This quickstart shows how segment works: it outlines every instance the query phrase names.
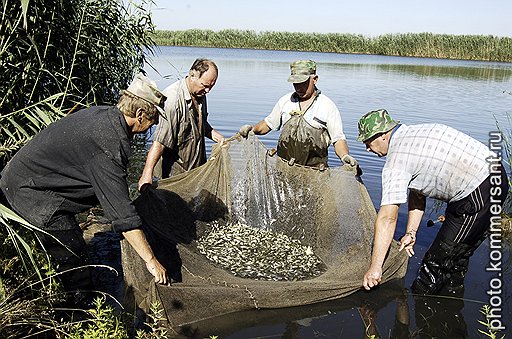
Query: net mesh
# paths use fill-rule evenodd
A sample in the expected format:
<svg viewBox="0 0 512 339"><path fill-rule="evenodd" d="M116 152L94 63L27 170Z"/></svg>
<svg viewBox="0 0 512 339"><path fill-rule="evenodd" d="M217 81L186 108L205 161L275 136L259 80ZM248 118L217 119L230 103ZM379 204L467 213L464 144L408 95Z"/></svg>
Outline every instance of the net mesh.
<svg viewBox="0 0 512 339"><path fill-rule="evenodd" d="M243 310L291 307L338 299L361 289L362 278L370 263L373 228L376 212L364 184L349 170L344 167L330 168L324 171L289 165L276 156L270 156L267 149L255 135L247 139L233 138L226 146L214 148L207 163L191 171L160 181L157 188L150 188L138 197L134 203L144 223L144 231L157 257L177 283L167 286L157 285L134 250L123 240L122 247L123 270L128 293L143 311L148 312L151 304L158 300L163 308L167 325L177 331L182 328L189 330L193 323ZM325 266L321 275L292 281L257 280L234 275L230 270L215 264L199 251L197 242L214 229L241 223L257 230L268 230L285 235L309 249L320 259ZM404 276L407 268L407 254L398 251L398 246L394 241L383 266L383 282ZM272 253L260 254L262 260L267 257L273 261ZM290 270L294 269L290 262Z"/></svg>

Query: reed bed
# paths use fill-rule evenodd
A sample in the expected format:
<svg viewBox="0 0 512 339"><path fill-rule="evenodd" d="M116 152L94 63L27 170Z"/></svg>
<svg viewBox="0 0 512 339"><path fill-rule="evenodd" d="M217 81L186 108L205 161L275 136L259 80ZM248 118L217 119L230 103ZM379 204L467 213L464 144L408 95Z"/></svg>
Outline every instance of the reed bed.
<svg viewBox="0 0 512 339"><path fill-rule="evenodd" d="M153 0L142 0L142 4L135 7L117 0L69 0L65 1L43 0L2 0L0 30L0 137L0 171L15 153L37 133L65 115L84 107L94 105L115 103L119 95L119 90L125 88L134 75L146 62L146 55L151 54L154 43L149 35L154 28L148 6ZM95 309L89 312L87 323L74 319L75 312L86 313L70 309L63 310L61 306L65 298L56 274L35 234L38 230L5 205L4 196L0 193L0 262L2 269L0 276L0 338L128 338L127 330L121 327L117 313L98 302ZM151 335L146 336L141 333L140 338L156 338ZM132 317L125 327L133 332L130 325Z"/></svg>
<svg viewBox="0 0 512 339"><path fill-rule="evenodd" d="M387 34L375 37L369 37L355 34L278 32L274 31L258 32L247 30L240 30L228 29L219 31L193 29L180 31L170 31L158 30L154 32L153 39L157 45L168 46L195 46L225 48L237 48L305 51L402 56L491 61L506 62L512 62L512 38L487 35L456 35L424 33Z"/></svg>
<svg viewBox="0 0 512 339"><path fill-rule="evenodd" d="M126 88L133 75L146 61L146 55L151 55L154 44L149 34L154 30L147 4L141 7L125 6L116 0L101 1L89 0L71 0L67 1L33 0L24 7L20 0L4 0L0 25L0 114L0 170L11 156L35 134L67 113L95 104L111 104L117 101L120 89Z"/></svg>

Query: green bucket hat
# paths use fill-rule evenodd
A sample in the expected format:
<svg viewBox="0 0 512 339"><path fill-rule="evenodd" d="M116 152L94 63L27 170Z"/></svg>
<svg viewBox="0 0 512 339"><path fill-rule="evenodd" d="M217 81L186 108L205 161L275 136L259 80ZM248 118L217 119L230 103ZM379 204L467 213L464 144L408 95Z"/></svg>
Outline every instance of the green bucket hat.
<svg viewBox="0 0 512 339"><path fill-rule="evenodd" d="M311 60L299 60L294 62L290 66L291 74L288 79L288 82L295 83L300 83L304 82L309 79L310 75L316 74L316 63Z"/></svg>
<svg viewBox="0 0 512 339"><path fill-rule="evenodd" d="M384 109L378 109L380 110L372 111L367 113L361 117L358 123L359 136L358 136L357 140L363 142L367 140L380 133L384 133L394 128L401 121L396 121L391 118L388 112Z"/></svg>

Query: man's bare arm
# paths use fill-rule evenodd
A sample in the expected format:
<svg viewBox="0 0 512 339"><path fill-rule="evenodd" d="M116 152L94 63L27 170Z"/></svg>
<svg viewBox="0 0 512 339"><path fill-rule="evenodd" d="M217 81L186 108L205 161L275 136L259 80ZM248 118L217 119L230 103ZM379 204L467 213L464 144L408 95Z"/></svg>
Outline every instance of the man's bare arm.
<svg viewBox="0 0 512 339"><path fill-rule="evenodd" d="M138 183L138 188L139 190L145 183L152 184L153 172L156 164L162 155L164 151L165 147L164 145L157 141L153 141L153 143L148 153L144 169Z"/></svg>
<svg viewBox="0 0 512 339"><path fill-rule="evenodd" d="M168 284L168 279L166 270L159 262L156 258L149 244L146 239L144 234L142 230L138 229L134 229L129 231L122 233L124 237L130 244L135 250L141 258L145 261L147 269L154 277L156 283L164 284Z"/></svg>

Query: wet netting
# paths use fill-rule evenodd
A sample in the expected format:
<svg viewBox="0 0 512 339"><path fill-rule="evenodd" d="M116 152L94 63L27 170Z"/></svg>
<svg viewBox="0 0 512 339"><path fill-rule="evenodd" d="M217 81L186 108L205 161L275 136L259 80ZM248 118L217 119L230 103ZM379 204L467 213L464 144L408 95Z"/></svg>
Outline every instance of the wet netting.
<svg viewBox="0 0 512 339"><path fill-rule="evenodd" d="M193 323L242 310L292 307L332 300L346 296L362 288L362 278L370 263L373 228L376 212L364 184L355 176L353 171L344 167L330 168L324 171L290 165L270 152L255 135L247 139L233 138L226 146L214 148L207 164L188 172L160 181L157 188L147 188L135 201L135 205L143 220L145 233L158 259L167 269L174 282L169 286L156 285L141 259L129 245L122 243L122 263L128 294L134 297L136 306L148 313L151 304L158 300L163 308L168 327L178 332L183 328L190 330ZM383 267L383 282L405 276L408 256L398 250L398 246L394 241Z"/></svg>

